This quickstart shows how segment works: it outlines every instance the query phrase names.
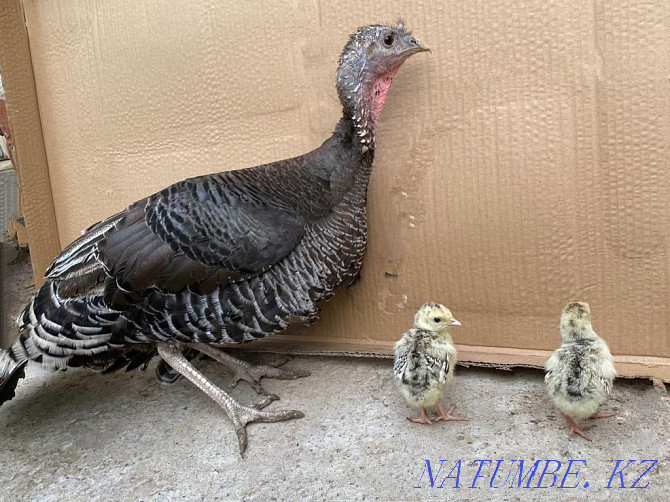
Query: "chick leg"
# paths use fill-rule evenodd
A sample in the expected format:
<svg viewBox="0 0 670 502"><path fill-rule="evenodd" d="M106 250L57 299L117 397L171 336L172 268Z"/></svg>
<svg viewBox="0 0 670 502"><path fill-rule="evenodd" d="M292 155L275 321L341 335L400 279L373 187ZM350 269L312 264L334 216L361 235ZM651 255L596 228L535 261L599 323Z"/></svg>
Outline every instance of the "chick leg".
<svg viewBox="0 0 670 502"><path fill-rule="evenodd" d="M445 412L440 402L438 402L438 408L440 413L435 417L434 421L436 422L441 420L446 421L468 421L468 418L455 416L451 414L456 406L452 405L449 410L450 411Z"/></svg>
<svg viewBox="0 0 670 502"><path fill-rule="evenodd" d="M415 423L428 424L432 424L431 420L427 417L426 409L422 407L421 410L421 417L417 418L408 418L409 421Z"/></svg>
<svg viewBox="0 0 670 502"><path fill-rule="evenodd" d="M310 372L297 370L286 370L278 368L272 365L253 365L245 361L236 358L217 348L201 343L194 343L193 348L209 356L230 368L234 372L231 387L235 387L240 380L247 381L258 394L268 395L261 385L259 380L264 377L287 380L310 376ZM286 359L277 365L283 364L288 361Z"/></svg>
<svg viewBox="0 0 670 502"><path fill-rule="evenodd" d="M589 441L591 441L590 436L589 438L583 430L592 427L592 425L588 425L580 427L572 418L562 413L561 413L564 417L570 427L570 431L580 436Z"/></svg>
<svg viewBox="0 0 670 502"><path fill-rule="evenodd" d="M597 412L590 416L589 418L593 419L597 419L614 417L617 415L614 413L599 413Z"/></svg>
<svg viewBox="0 0 670 502"><path fill-rule="evenodd" d="M221 406L233 423L238 439L240 454L244 454L247 444L246 424L253 422L273 422L304 417L303 412L292 410L262 411L260 410L276 399L276 396L266 396L258 402L250 406L242 405L214 384L195 368L190 363L179 349L166 343L159 343L157 347L160 355L171 367L180 373Z"/></svg>

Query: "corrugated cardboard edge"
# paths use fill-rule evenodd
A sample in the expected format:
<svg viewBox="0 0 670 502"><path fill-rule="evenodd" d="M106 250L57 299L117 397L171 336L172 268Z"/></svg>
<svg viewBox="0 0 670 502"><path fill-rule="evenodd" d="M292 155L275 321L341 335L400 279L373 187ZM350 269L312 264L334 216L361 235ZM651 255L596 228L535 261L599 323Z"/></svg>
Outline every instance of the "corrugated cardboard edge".
<svg viewBox="0 0 670 502"><path fill-rule="evenodd" d="M50 262L61 251L49 177L48 168L32 65L27 29L25 25L22 3L20 0L8 0L0 3L0 47L11 47L11 50L0 50L0 70L2 74L7 110L13 138L17 173L30 249L34 275L38 286L43 282L44 273Z"/></svg>
<svg viewBox="0 0 670 502"><path fill-rule="evenodd" d="M255 341L251 344L233 345L225 347L246 351L284 353L293 355L318 356L336 356L382 358L393 358L393 346L382 344L332 343L316 341L306 341L305 337L279 336L278 337ZM461 345L457 344L460 366L487 367L506 370L517 368L533 368L542 369L552 351ZM616 367L620 377L635 378L658 378L670 384L670 359L645 356L614 356Z"/></svg>

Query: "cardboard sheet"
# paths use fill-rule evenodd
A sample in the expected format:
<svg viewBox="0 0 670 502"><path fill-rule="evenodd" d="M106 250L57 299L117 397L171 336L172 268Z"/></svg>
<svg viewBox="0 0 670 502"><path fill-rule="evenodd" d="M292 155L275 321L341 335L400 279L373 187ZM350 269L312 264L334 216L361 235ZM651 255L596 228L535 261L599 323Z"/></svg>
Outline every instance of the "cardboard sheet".
<svg viewBox="0 0 670 502"><path fill-rule="evenodd" d="M20 191L19 203L28 229L34 269L39 278L55 255L60 251L60 246L44 143L29 44L22 6L20 0L10 0L0 3L0 71L3 76L6 112L12 127L2 126L11 129L12 162L17 168Z"/></svg>
<svg viewBox="0 0 670 502"><path fill-rule="evenodd" d="M464 326L452 331L468 360L540 364L559 343L558 320L562 306L573 298L591 302L595 330L608 341L622 373L670 377L670 213L669 139L670 11L662 2L584 1L476 2L258 2L129 1L82 2L25 0L25 12L58 235L62 246L74 239L84 227L173 182L197 174L240 168L296 155L317 147L330 133L341 114L333 83L339 52L355 27L372 22L394 22L401 14L416 36L430 45L434 53L412 57L397 76L378 127L375 167L369 191L369 247L360 283L324 306L323 317L305 334L275 335L266 345L289 344L296 350L390 353L394 341L409 327L415 310L428 298L448 305ZM31 242L31 252L43 262L53 249Z"/></svg>

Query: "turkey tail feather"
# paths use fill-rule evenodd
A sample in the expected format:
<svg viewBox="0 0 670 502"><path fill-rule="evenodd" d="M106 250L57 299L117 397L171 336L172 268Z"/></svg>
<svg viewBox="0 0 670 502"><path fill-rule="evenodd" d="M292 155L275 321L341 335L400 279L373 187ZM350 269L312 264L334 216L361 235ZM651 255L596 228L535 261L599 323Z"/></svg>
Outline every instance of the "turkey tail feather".
<svg viewBox="0 0 670 502"><path fill-rule="evenodd" d="M15 395L15 389L19 380L25 377L24 367L28 361L28 356L22 343L19 339L11 348L0 351L0 406L6 401L11 400Z"/></svg>

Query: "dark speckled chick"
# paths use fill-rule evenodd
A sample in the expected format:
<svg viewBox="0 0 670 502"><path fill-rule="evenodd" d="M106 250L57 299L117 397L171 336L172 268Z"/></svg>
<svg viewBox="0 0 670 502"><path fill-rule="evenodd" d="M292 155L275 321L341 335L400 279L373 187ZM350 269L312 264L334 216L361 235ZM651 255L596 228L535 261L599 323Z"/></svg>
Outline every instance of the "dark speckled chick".
<svg viewBox="0 0 670 502"><path fill-rule="evenodd" d="M461 326L460 322L455 319L447 308L440 304L428 301L417 312L414 319L414 327L406 332L395 346L394 372L400 391L410 406L421 409L421 417L409 420L416 423L428 424L442 420L468 421L467 419L450 415L456 406L452 406L447 413L442 409L441 400L445 389L452 379L457 359L457 353L450 335L447 330L449 326ZM439 414L429 419L426 408L438 405Z"/></svg>
<svg viewBox="0 0 670 502"><path fill-rule="evenodd" d="M561 347L555 351L545 365L545 381L550 396L556 406L568 423L571 431L590 441L584 430L590 426L579 426L574 419L614 417L612 413L598 414L597 410L610 394L616 373L612 356L605 341L596 334L591 325L591 312L588 302L571 302L563 309L560 326L562 341Z"/></svg>

